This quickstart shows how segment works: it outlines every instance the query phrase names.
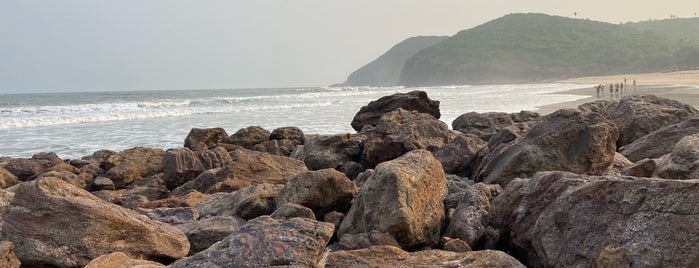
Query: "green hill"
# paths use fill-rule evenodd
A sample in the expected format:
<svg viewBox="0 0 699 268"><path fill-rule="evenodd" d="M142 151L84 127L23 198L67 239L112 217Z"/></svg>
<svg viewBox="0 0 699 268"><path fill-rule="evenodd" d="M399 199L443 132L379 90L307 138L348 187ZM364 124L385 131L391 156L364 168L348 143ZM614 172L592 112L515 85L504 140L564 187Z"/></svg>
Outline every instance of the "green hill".
<svg viewBox="0 0 699 268"><path fill-rule="evenodd" d="M434 45L448 37L445 36L420 36L407 39L397 44L375 60L364 66L352 73L342 85L351 86L392 86L397 84L399 80L400 74L407 59L423 49Z"/></svg>
<svg viewBox="0 0 699 268"><path fill-rule="evenodd" d="M623 26L643 31L650 31L670 39L681 40L689 42L699 43L699 18L675 18L677 19L653 20L623 24Z"/></svg>
<svg viewBox="0 0 699 268"><path fill-rule="evenodd" d="M680 43L676 40L658 34L651 30L645 30L607 23L539 14L511 14L459 33L435 45L420 51L407 61L402 71L399 84L409 86L471 84L510 83L537 82L572 77L626 73L663 71L677 69L683 59L680 47L687 47L689 53L698 46L690 42ZM684 62L684 68L697 64Z"/></svg>

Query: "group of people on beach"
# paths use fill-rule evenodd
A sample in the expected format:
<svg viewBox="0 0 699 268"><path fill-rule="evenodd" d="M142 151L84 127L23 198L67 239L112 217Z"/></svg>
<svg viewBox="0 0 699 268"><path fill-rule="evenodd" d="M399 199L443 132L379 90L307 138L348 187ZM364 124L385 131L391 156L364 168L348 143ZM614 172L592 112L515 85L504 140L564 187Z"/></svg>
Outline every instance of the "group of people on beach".
<svg viewBox="0 0 699 268"><path fill-rule="evenodd" d="M605 88L609 88L608 89L610 98L612 98L616 97L620 98L624 96L624 88L627 83L627 79L625 78L624 77L624 81L616 84L612 83L609 84L608 87L604 84L599 84L594 87L595 88L597 93L597 97L604 96ZM633 83L633 87L634 93L635 95L636 85L636 81L634 78Z"/></svg>

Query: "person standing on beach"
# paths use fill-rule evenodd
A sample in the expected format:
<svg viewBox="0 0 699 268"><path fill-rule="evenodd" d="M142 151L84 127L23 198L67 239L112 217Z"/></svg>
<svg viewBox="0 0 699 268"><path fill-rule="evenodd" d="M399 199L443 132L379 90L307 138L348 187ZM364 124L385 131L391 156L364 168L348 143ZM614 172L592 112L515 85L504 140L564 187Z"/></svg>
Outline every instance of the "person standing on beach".
<svg viewBox="0 0 699 268"><path fill-rule="evenodd" d="M613 92L614 88L613 84L610 83L609 86L610 98L614 97L613 96Z"/></svg>
<svg viewBox="0 0 699 268"><path fill-rule="evenodd" d="M632 94L636 95L636 81L634 78L633 83L633 87L634 93Z"/></svg>

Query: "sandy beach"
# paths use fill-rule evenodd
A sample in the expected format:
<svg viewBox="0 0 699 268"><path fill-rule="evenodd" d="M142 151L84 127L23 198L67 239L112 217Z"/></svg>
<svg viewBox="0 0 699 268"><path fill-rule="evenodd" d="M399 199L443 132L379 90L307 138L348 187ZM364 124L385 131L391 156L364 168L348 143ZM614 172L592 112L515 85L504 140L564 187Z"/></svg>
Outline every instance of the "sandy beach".
<svg viewBox="0 0 699 268"><path fill-rule="evenodd" d="M618 100L620 95L625 96L632 95L651 94L666 98L673 99L689 104L699 109L699 70L687 71L660 73L629 74L605 76L583 77L571 79L556 81L558 83L567 83L591 85L602 84L607 86L611 83L615 84L622 82L626 79L627 83L623 91L613 96L609 95L608 89L598 96L595 89L591 86L565 91L564 93L587 96L586 98L571 102L566 102L543 106L536 110L538 112L542 114L547 114L562 108L574 108L581 104L603 99L610 100ZM636 80L636 86L634 91L633 81Z"/></svg>

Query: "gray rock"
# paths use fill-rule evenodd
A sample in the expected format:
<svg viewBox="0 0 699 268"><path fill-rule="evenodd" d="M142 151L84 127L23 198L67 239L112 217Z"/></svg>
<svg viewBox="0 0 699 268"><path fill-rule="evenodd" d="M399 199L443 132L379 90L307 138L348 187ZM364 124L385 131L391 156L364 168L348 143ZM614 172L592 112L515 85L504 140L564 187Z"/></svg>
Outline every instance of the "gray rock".
<svg viewBox="0 0 699 268"><path fill-rule="evenodd" d="M422 91L413 91L408 93L398 93L388 96L383 97L377 100L370 102L367 106L363 106L353 119L351 125L356 131L360 131L365 125L376 126L381 117L385 114L396 110L400 108L409 111L415 111L432 115L434 118L439 119L441 115L439 108L439 101L429 99L426 92Z"/></svg>

